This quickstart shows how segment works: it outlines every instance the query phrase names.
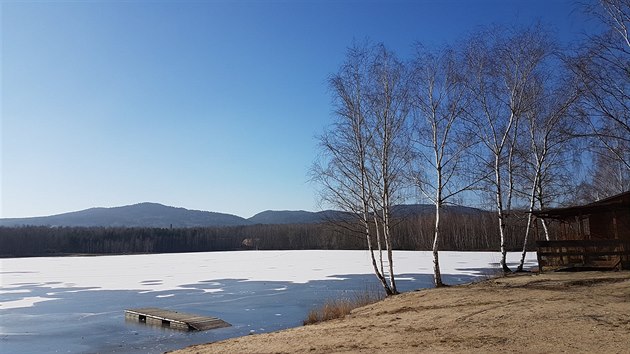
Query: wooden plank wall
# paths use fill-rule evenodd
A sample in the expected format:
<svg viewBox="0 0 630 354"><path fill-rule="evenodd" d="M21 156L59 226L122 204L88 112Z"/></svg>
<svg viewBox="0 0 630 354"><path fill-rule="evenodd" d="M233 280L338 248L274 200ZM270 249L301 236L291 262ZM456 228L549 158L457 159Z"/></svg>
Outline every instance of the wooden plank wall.
<svg viewBox="0 0 630 354"><path fill-rule="evenodd" d="M630 242L627 240L563 240L559 241L537 241L538 248L537 253L540 272L554 268L607 268L630 269Z"/></svg>

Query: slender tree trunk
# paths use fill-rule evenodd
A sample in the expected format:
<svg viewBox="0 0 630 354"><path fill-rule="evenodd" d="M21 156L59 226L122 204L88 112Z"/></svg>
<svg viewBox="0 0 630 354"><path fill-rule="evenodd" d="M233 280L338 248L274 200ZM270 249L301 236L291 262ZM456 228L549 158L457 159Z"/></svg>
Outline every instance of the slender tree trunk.
<svg viewBox="0 0 630 354"><path fill-rule="evenodd" d="M498 153L495 157L495 171L496 193L496 198L498 218L500 237L500 247L501 257L500 264L502 269L504 273L508 273L512 271L507 267L506 257L507 252L505 244L505 229L506 225L505 220L505 216L503 208L501 179L500 172L499 156Z"/></svg>
<svg viewBox="0 0 630 354"><path fill-rule="evenodd" d="M382 271L380 271L375 257L371 239L371 235L368 218L369 218L369 212L368 195L365 186L370 187L369 180L367 180L365 164L362 159L361 166L361 194L363 201L363 220L368 248L371 258L375 274L381 283L385 291L387 296L394 294L388 284ZM378 221L374 219L376 231L379 228ZM383 259L380 250L380 240L379 243L379 256ZM378 235L376 239L379 239ZM382 259L381 264L382 266Z"/></svg>
<svg viewBox="0 0 630 354"><path fill-rule="evenodd" d="M391 138L389 132L390 127L389 124L388 116L386 113L383 118L383 127L384 131L383 138L383 146L381 152L381 175L383 187L381 199L382 199L383 227L383 234L386 246L389 271L390 287L393 294L398 294L395 278L393 259L393 254L390 230L389 210L390 204L389 193L390 189L390 174L388 161L390 157L389 153L389 149L391 145Z"/></svg>
<svg viewBox="0 0 630 354"><path fill-rule="evenodd" d="M384 223L385 227L384 228L386 248L387 250L388 262L390 277L390 287L393 294L398 294L395 279L394 267L393 260L393 252L391 240L391 236L389 226L389 208L386 206L384 209L384 216L385 220Z"/></svg>
<svg viewBox="0 0 630 354"><path fill-rule="evenodd" d="M375 229L378 252L379 259L378 260L381 274L385 274L384 267L383 256L382 241L381 239L382 237L380 229L378 226L379 225L377 216L375 211L373 215L374 224L376 225ZM374 210L376 210L375 206L374 208L373 206Z"/></svg>
<svg viewBox="0 0 630 354"><path fill-rule="evenodd" d="M550 241L549 232L547 224L545 220L544 219L540 219L542 224L545 235L545 237L546 241Z"/></svg>
<svg viewBox="0 0 630 354"><path fill-rule="evenodd" d="M434 272L434 283L435 287L440 287L444 285L442 281L439 263L439 254L438 250L439 246L440 226L440 213L443 201L442 190L443 186L441 161L436 144L434 142L434 150L436 151L436 173L437 177L435 203L435 223L433 245L432 247ZM437 142L437 130L434 124L433 134L434 132L434 141Z"/></svg>
<svg viewBox="0 0 630 354"><path fill-rule="evenodd" d="M366 238L368 249L370 253L371 259L375 274L378 279L383 287L385 291L387 296L389 296L393 294L385 278L381 272L379 272L379 268L375 257L371 239L370 235L369 226L366 213L364 213L364 222Z"/></svg>
<svg viewBox="0 0 630 354"><path fill-rule="evenodd" d="M535 198L536 188L538 181L538 174L537 172L535 179L534 183L533 183L530 195L530 203L528 211L528 217L523 244L523 248L519 265L517 268L517 272L522 272L524 267L524 263L527 251L527 246L533 214L535 202Z"/></svg>
<svg viewBox="0 0 630 354"><path fill-rule="evenodd" d="M439 254L438 249L440 230L440 222L441 200L437 199L435 206L436 208L435 213L435 228L433 244L432 250L433 254L434 278L434 283L436 287L440 287L444 285L442 281L440 268L439 263ZM439 194L442 194L438 191L438 198L440 198Z"/></svg>
<svg viewBox="0 0 630 354"><path fill-rule="evenodd" d="M550 242L550 238L548 226L546 220L545 220L541 218L540 220L545 234L545 240ZM538 190L538 194L540 209L544 211L544 206L542 190L540 183L539 182Z"/></svg>

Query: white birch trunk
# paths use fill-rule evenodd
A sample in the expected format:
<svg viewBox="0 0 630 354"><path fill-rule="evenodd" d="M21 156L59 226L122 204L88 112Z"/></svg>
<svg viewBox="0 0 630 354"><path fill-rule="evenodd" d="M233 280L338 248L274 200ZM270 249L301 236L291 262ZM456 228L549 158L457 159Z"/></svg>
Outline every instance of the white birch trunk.
<svg viewBox="0 0 630 354"><path fill-rule="evenodd" d="M394 267L393 260L393 251L391 241L389 225L389 207L385 205L383 212L385 221L384 222L384 233L385 233L384 237L386 245L388 263L389 269L390 283L390 287L393 294L398 294L395 279ZM389 201L386 202L389 203Z"/></svg>
<svg viewBox="0 0 630 354"><path fill-rule="evenodd" d="M505 244L505 229L506 225L505 220L502 197L502 191L500 171L500 157L497 153L495 156L495 172L496 194L496 198L498 218L499 229L500 237L500 248L501 256L500 265L503 271L503 272L507 273L511 271L507 265L506 258L506 254L507 252Z"/></svg>
<svg viewBox="0 0 630 354"><path fill-rule="evenodd" d="M370 253L372 263L376 277L378 278L385 291L388 296L393 294L391 288L389 287L382 271L382 254L380 248L380 239L377 235L377 239L379 242L379 255L381 262L381 272L379 269L377 261L375 257L371 239L371 235L368 218L370 213L369 206L369 200L371 200L371 185L369 181L369 177L367 174L367 169L365 165L365 152L363 142L360 136L360 131L358 131L357 143L358 145L361 158L360 165L361 171L361 194L363 206L363 222L365 227L365 231L368 249ZM375 218L375 227L377 231L379 226Z"/></svg>
<svg viewBox="0 0 630 354"><path fill-rule="evenodd" d="M546 241L550 241L550 238L548 226L546 220L542 219L540 219L544 232ZM540 209L543 210L544 208L543 195L542 191L542 187L539 180L538 190L538 194Z"/></svg>
<svg viewBox="0 0 630 354"><path fill-rule="evenodd" d="M433 254L434 281L435 287L440 287L444 285L442 281L440 268L439 263L439 256L438 247L440 227L440 217L441 203L439 198L435 205L436 208L435 213L435 230L432 250ZM437 193L440 194L440 192Z"/></svg>
<svg viewBox="0 0 630 354"><path fill-rule="evenodd" d="M383 287L387 296L392 295L392 291L388 285L386 280L383 275L379 270L378 264L374 254L371 237L370 236L371 234L369 226L367 206L364 204L363 221L365 229L366 240L372 263L375 274L378 279ZM375 226L378 227L378 225Z"/></svg>
<svg viewBox="0 0 630 354"><path fill-rule="evenodd" d="M380 270L381 274L385 274L383 257L382 238L381 232L379 226L378 219L376 215L376 212L373 212L373 218L375 226L376 237L378 252ZM375 206L373 206L373 210L376 210Z"/></svg>
<svg viewBox="0 0 630 354"><path fill-rule="evenodd" d="M547 224L545 220L544 219L540 219L542 224L545 235L545 237L546 241L550 241L549 232Z"/></svg>
<svg viewBox="0 0 630 354"><path fill-rule="evenodd" d="M535 202L535 198L536 188L538 181L538 173L537 173L531 190L530 197L530 203L528 211L528 219L524 239L523 243L523 247L520 261L519 265L516 272L522 272L524 267L524 263L527 251L527 245L532 221Z"/></svg>

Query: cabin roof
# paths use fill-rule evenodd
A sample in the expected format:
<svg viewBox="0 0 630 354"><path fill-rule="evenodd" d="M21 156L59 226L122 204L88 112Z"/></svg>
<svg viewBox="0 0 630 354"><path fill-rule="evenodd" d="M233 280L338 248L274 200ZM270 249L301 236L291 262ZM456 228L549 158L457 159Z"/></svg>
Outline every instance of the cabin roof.
<svg viewBox="0 0 630 354"><path fill-rule="evenodd" d="M577 216L611 212L612 211L626 209L630 208L630 191L629 191L594 202L585 205L562 208L551 208L533 212L533 214L540 218L559 219L564 219Z"/></svg>

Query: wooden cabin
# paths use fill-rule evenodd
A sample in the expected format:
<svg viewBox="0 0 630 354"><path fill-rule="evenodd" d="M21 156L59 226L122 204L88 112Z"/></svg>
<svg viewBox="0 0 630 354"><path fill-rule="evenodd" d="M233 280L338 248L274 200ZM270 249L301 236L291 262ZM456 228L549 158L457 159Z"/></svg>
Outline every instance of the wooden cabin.
<svg viewBox="0 0 630 354"><path fill-rule="evenodd" d="M560 224L555 234L551 235L551 241L537 241L539 269L548 268L597 269L605 268L614 269L630 269L630 191L595 202L580 206L550 209L534 212L536 217Z"/></svg>

